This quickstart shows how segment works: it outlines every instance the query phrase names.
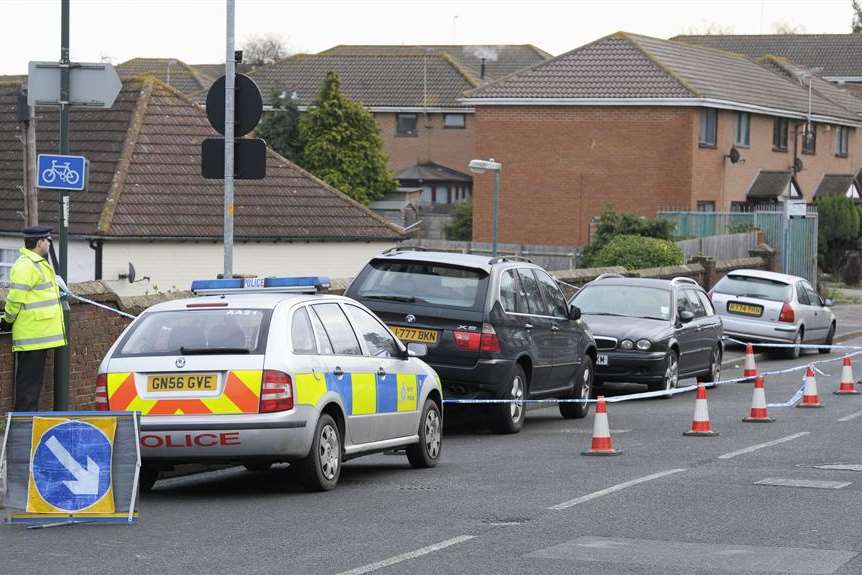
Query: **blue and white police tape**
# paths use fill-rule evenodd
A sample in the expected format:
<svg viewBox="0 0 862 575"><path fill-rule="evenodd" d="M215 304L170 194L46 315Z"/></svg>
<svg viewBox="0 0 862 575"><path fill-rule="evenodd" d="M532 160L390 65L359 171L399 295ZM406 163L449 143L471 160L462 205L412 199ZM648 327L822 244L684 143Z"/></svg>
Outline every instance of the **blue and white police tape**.
<svg viewBox="0 0 862 575"><path fill-rule="evenodd" d="M63 292L60 296L66 296L74 299L114 313L126 318L135 320L138 316L133 315L111 307L94 301L74 294L70 292Z"/></svg>
<svg viewBox="0 0 862 575"><path fill-rule="evenodd" d="M806 344L802 343L798 344L790 343L768 343L746 342L724 335L722 340L741 345L746 345L750 343L755 348L761 347L790 349L789 348L809 349L850 350L862 350L862 346L856 346L836 344Z"/></svg>

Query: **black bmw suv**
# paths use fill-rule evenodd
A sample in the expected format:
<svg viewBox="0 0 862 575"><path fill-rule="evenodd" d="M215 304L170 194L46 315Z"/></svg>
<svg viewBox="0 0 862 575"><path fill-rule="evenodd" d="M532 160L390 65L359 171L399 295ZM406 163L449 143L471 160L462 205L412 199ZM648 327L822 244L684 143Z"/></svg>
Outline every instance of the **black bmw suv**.
<svg viewBox="0 0 862 575"><path fill-rule="evenodd" d="M522 258L481 256L392 248L369 262L344 294L360 301L375 312L404 342L419 342L427 345L428 353L423 359L441 376L445 397L452 399L494 398L518 400L534 398L590 398L596 354L596 346L576 307L568 306L556 281L542 268ZM522 428L525 414L524 404L516 402L491 404L492 423L500 433L516 433ZM560 412L565 418L583 418L589 411L588 403L561 403Z"/></svg>
<svg viewBox="0 0 862 575"><path fill-rule="evenodd" d="M716 313L708 296L696 282L688 278L670 280L622 277L616 274L605 274L584 286L570 301L580 309L594 336L598 350L596 366L596 382L625 382L646 384L651 392L676 388L681 378L694 377L703 382L719 381L723 351L721 319Z"/></svg>

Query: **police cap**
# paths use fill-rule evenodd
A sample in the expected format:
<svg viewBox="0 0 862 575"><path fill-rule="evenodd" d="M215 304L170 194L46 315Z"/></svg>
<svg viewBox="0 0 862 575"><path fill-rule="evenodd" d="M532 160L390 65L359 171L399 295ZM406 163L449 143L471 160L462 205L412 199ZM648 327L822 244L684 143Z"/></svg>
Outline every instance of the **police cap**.
<svg viewBox="0 0 862 575"><path fill-rule="evenodd" d="M42 225L35 225L23 229L23 233L25 238L32 239L40 239L45 238L50 239L52 234L53 230L50 226Z"/></svg>

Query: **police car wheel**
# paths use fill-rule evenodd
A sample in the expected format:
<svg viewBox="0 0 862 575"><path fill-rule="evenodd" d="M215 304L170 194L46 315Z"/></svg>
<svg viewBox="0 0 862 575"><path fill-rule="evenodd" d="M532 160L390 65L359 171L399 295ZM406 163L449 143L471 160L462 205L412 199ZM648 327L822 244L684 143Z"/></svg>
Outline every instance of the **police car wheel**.
<svg viewBox="0 0 862 575"><path fill-rule="evenodd" d="M497 404L492 407L494 428L499 433L507 434L518 433L523 426L525 418L525 404L521 402L526 399L527 393L526 375L523 369L519 364L515 364L505 385L500 399L510 400L505 403Z"/></svg>
<svg viewBox="0 0 862 575"><path fill-rule="evenodd" d="M419 443L406 447L406 455L411 466L415 468L429 468L437 465L442 449L442 419L439 408L433 400L427 399L423 409L419 427Z"/></svg>
<svg viewBox="0 0 862 575"><path fill-rule="evenodd" d="M342 458L342 449L341 438L338 426L330 415L323 413L318 420L311 449L308 455L298 463L301 481L306 488L312 491L327 491L335 488L340 477Z"/></svg>
<svg viewBox="0 0 862 575"><path fill-rule="evenodd" d="M144 465L140 468L139 483L139 488L141 492L149 492L153 487L158 478L159 473L159 469L154 467Z"/></svg>

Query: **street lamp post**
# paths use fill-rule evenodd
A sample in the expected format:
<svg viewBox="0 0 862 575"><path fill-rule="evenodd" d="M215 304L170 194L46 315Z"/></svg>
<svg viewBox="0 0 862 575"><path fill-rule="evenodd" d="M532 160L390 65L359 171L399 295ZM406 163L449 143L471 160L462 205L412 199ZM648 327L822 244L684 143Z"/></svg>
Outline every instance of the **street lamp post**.
<svg viewBox="0 0 862 575"><path fill-rule="evenodd" d="M493 197L492 234L492 256L496 258L497 252L498 230L499 207L500 177L502 164L492 158L488 160L483 160L475 159L470 161L468 165L471 171L476 174L481 174L492 170L495 174L495 185Z"/></svg>

